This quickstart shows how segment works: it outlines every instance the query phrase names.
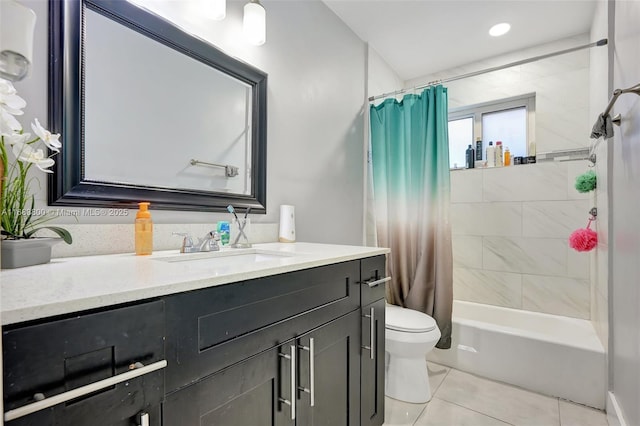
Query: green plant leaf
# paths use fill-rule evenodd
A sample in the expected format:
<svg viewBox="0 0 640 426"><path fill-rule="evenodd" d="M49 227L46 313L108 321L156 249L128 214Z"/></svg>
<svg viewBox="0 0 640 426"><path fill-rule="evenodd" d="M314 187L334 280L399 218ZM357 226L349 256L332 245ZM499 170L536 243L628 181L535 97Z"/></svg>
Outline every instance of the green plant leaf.
<svg viewBox="0 0 640 426"><path fill-rule="evenodd" d="M40 227L36 229L33 229L27 233L24 234L26 238L30 238L37 230L44 229L48 229L54 232L58 235L68 244L72 244L72 237L70 233L66 229L58 227L52 226L43 226L45 227Z"/></svg>

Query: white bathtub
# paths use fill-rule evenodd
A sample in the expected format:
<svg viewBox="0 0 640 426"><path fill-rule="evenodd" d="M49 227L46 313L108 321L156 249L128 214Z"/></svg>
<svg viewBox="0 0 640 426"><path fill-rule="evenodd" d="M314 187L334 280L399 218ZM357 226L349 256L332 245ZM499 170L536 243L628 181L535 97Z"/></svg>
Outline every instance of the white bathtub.
<svg viewBox="0 0 640 426"><path fill-rule="evenodd" d="M604 349L590 321L461 301L454 301L453 314L452 348L448 350L434 349L428 356L428 360L444 365L548 395L558 397L601 409L605 406L606 383L605 379L606 367Z"/></svg>

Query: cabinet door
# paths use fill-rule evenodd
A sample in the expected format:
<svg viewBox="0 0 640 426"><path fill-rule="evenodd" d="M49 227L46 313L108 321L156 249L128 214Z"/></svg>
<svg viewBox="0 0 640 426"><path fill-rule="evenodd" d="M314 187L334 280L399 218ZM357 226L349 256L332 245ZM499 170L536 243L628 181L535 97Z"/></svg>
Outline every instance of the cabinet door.
<svg viewBox="0 0 640 426"><path fill-rule="evenodd" d="M299 376L297 380L298 385L296 425L311 426L325 425L330 426L360 425L360 352L359 311L355 311L328 323L298 338Z"/></svg>
<svg viewBox="0 0 640 426"><path fill-rule="evenodd" d="M237 426L241 425L254 426L294 425L291 414L291 407L280 400L291 400L291 347L296 344L293 340L280 346L254 356L203 379L198 382L166 396L163 406L163 426Z"/></svg>
<svg viewBox="0 0 640 426"><path fill-rule="evenodd" d="M384 404L385 344L385 300L381 299L362 308L362 342L363 350L361 360L361 425L366 426L381 426L384 420ZM374 333L373 339L371 333Z"/></svg>

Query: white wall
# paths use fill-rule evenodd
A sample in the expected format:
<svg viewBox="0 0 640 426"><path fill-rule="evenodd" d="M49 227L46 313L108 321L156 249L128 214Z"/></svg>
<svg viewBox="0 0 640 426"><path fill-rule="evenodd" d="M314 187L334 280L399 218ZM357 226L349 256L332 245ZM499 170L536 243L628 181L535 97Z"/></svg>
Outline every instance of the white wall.
<svg viewBox="0 0 640 426"><path fill-rule="evenodd" d="M595 224L598 234L598 246L592 258L591 289L591 319L606 351L608 344L608 321L607 317L608 289L608 230L609 214L608 209L607 172L608 152L609 143L599 143L595 150L597 161L596 165L597 183L594 201L598 211L598 216ZM608 65L608 48L590 49L590 100L589 115L595 123L595 118L602 113L610 95L608 85L609 80ZM606 0L599 0L596 5L590 36L591 42L608 37L608 17Z"/></svg>
<svg viewBox="0 0 640 426"><path fill-rule="evenodd" d="M243 2L228 2L227 18L220 22L210 21L189 10L189 2L151 2L180 25L234 56L259 68L268 73L268 116L267 215L251 215L254 222L278 222L279 204L292 204L296 206L298 241L306 241L360 244L362 240L363 178L363 102L365 98L365 44L320 1L295 2L273 0L263 2L267 12L267 43L257 48L244 42L241 32ZM35 117L46 122L47 72L47 2L40 0L23 0L24 4L34 9L38 17L33 68L29 77L15 86L28 103L22 122L24 126ZM155 223L174 224L176 232L194 223L212 224L219 220L230 219L227 214L188 212L153 211ZM101 229L93 224L130 224L134 221L133 210L128 217L80 216L79 223L88 227L78 232L77 238L86 238L77 247L94 247L102 243L92 241L93 232L107 231L113 227ZM55 250L58 255L92 254L93 248L75 250L72 246ZM39 176L43 188L38 194L39 208L46 205L45 176ZM128 236L114 235L115 239L128 241ZM116 251L129 251L128 247L118 245ZM68 217L60 222L76 223Z"/></svg>
<svg viewBox="0 0 640 426"><path fill-rule="evenodd" d="M612 341L610 360L613 364L612 390L620 408L622 417L628 426L640 425L640 340L640 234L638 219L640 208L640 97L632 94L625 94L619 98L611 114L621 113L622 117L621 127L614 127L615 135L609 142L613 147L612 155L611 186L612 208L610 215L613 222L613 231L609 238L612 251L611 316L610 337ZM640 16L640 1L615 1L615 32L613 63L613 88L626 88L640 83Z"/></svg>

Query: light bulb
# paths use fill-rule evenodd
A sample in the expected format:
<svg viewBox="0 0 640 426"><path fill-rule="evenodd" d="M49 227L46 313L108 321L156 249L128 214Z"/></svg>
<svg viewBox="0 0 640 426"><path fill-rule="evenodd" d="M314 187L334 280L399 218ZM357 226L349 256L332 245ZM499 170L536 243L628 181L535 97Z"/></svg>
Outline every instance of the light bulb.
<svg viewBox="0 0 640 426"><path fill-rule="evenodd" d="M500 23L495 25L489 30L489 34L492 36L496 37L501 36L505 34L510 30L511 26L510 24L506 23Z"/></svg>
<svg viewBox="0 0 640 426"><path fill-rule="evenodd" d="M246 38L251 44L259 46L265 43L266 39L266 12L263 6L259 2L258 0L253 0L244 6L243 31Z"/></svg>
<svg viewBox="0 0 640 426"><path fill-rule="evenodd" d="M211 19L216 20L223 20L226 16L226 0L202 0L202 3L205 15Z"/></svg>

